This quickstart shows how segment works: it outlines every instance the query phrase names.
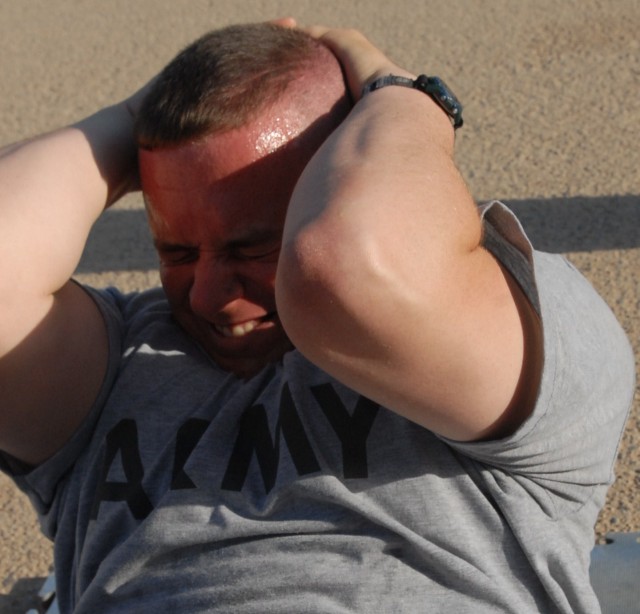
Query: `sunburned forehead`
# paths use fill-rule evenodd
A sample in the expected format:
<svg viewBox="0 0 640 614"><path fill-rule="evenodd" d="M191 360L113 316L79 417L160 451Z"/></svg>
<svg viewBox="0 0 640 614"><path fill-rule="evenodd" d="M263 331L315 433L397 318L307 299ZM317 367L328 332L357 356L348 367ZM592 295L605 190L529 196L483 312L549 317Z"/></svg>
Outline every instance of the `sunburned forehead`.
<svg viewBox="0 0 640 614"><path fill-rule="evenodd" d="M214 133L190 142L171 147L139 151L139 163L143 188L146 193L151 186L165 190L183 190L190 185L198 184L197 179L206 177L210 181L217 181L240 171L252 163L278 151L299 135L306 127L302 117L296 114L291 114L284 110L274 108L264 112L258 117L247 125L220 133Z"/></svg>
<svg viewBox="0 0 640 614"><path fill-rule="evenodd" d="M284 210L299 175L326 135L309 131L309 120L303 113L293 112L280 102L245 126L220 133L214 133L200 139L173 147L139 151L140 176L153 230L164 232L171 219L177 215L184 221L188 216L213 215L212 211L236 211L238 216L249 207L261 205L267 211Z"/></svg>

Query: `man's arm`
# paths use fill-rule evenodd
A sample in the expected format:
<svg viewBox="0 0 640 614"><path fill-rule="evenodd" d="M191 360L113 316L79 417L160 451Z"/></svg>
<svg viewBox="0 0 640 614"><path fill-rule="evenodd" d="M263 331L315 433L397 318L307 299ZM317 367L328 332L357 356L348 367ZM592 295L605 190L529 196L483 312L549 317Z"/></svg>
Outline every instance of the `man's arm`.
<svg viewBox="0 0 640 614"><path fill-rule="evenodd" d="M519 287L481 245L482 229L477 209L453 162L454 133L449 118L427 95L415 90L391 86L374 92L357 102L350 116L320 149L303 174L294 192L287 218L277 282L278 313L295 346L311 360L349 386L435 432L454 439L469 440L500 436L513 431L532 410L540 371L540 325ZM412 76L397 67L356 32L316 30L342 61L355 100L364 84L387 73Z"/></svg>
<svg viewBox="0 0 640 614"><path fill-rule="evenodd" d="M108 348L104 323L97 307L85 292L69 280L80 258L91 226L105 208L133 186L136 180L136 149L132 134L133 121L130 106L138 101L136 96L129 101L103 110L73 126L0 150L0 226L3 240L0 244L0 449L25 462L35 464L50 456L64 444L86 415L98 393L105 372Z"/></svg>

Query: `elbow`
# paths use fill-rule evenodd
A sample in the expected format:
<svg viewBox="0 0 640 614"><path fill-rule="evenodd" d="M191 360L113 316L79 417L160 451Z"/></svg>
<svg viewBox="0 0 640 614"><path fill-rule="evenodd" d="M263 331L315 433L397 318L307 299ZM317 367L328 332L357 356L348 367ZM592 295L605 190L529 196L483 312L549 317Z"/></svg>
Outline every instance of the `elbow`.
<svg viewBox="0 0 640 614"><path fill-rule="evenodd" d="M341 230L334 228L329 231L310 225L296 235L294 239L283 244L276 277L276 303L280 320L293 345L311 361L326 369L347 356L352 358L381 350L374 346L381 333L377 329L387 316L386 312L397 296L397 284L387 262L381 259L374 239L363 232L348 231L348 236Z"/></svg>
<svg viewBox="0 0 640 614"><path fill-rule="evenodd" d="M362 270L357 271L358 251L353 240L349 240L349 251L345 254L344 241L333 231L326 232L312 224L297 233L295 237L283 244L278 265L276 280L276 301L278 313L282 324L293 344L302 351L309 346L315 347L329 343L336 327L353 308L352 304L354 297L348 287L358 278L362 279Z"/></svg>
<svg viewBox="0 0 640 614"><path fill-rule="evenodd" d="M330 243L311 230L302 231L293 239L283 244L278 263L275 288L277 312L283 327L293 344L304 353L305 348L319 344L320 331L323 323L331 320L331 306L335 304L335 295L339 290L334 276L339 275L336 265L334 252Z"/></svg>

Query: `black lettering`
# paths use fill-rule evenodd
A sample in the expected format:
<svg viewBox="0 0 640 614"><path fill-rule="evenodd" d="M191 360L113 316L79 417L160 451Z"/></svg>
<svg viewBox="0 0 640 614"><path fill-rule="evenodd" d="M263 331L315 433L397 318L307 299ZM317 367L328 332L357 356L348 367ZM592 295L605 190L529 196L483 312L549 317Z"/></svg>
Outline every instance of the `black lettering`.
<svg viewBox="0 0 640 614"><path fill-rule="evenodd" d="M258 461L266 491L269 492L274 485L279 453L270 436L265 408L261 404L251 407L244 412L239 423L239 431L229 463L220 487L225 490L241 491L248 472L250 462L254 452Z"/></svg>
<svg viewBox="0 0 640 614"><path fill-rule="evenodd" d="M142 484L144 472L139 450L137 427L135 421L130 419L122 419L106 436L106 450L101 475L100 483L97 489L91 514L91 519L97 519L100 503L104 501L125 501L134 517L139 520L144 519L152 511L153 507L144 490ZM107 480L109 472L118 452L120 452L123 470L126 477L127 482L112 482Z"/></svg>
<svg viewBox="0 0 640 614"><path fill-rule="evenodd" d="M311 390L321 408L337 435L341 443L343 459L343 472L344 478L368 478L368 464L366 442L374 421L379 410L379 405L361 395L351 416L333 387L328 383L312 387Z"/></svg>
<svg viewBox="0 0 640 614"><path fill-rule="evenodd" d="M278 422L276 428L275 441L271 438L266 411L263 405L255 405L244 412L239 424L239 432L220 488L227 490L241 491L247 476L249 465L254 454L259 465L265 490L268 494L275 484L280 458L280 443L281 437L285 439L291 457L299 475L305 475L320 471L320 467L296 409L289 388L285 384L281 395Z"/></svg>
<svg viewBox="0 0 640 614"><path fill-rule="evenodd" d="M278 428L278 436L281 430L293 461L299 475L306 475L317 472L321 469L310 442L308 438L294 403L289 387L285 384L282 391L280 402L280 408Z"/></svg>
<svg viewBox="0 0 640 614"><path fill-rule="evenodd" d="M196 488L195 484L184 470L184 466L206 430L210 423L206 420L195 418L191 418L184 423L177 432L176 440L174 462L172 476L171 489L175 490Z"/></svg>

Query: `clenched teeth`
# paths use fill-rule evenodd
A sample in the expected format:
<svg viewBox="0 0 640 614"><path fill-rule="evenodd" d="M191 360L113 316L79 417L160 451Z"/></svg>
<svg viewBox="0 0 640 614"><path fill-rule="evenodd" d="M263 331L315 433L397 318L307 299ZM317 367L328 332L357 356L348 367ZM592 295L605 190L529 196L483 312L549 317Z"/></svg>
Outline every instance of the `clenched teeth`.
<svg viewBox="0 0 640 614"><path fill-rule="evenodd" d="M254 320L229 326L214 325L215 329L222 335L225 337L241 337L254 330L259 324L259 320Z"/></svg>

